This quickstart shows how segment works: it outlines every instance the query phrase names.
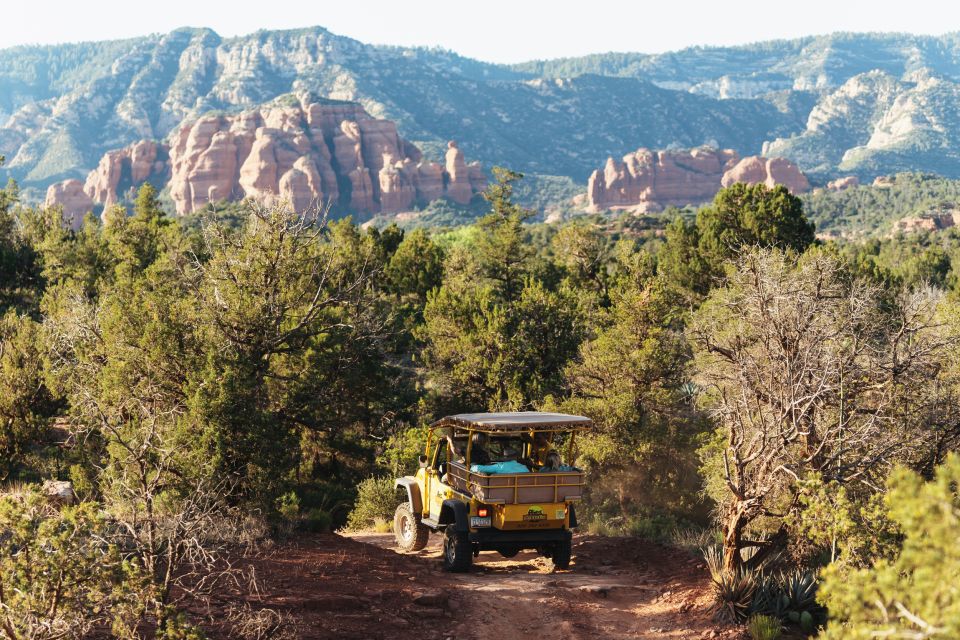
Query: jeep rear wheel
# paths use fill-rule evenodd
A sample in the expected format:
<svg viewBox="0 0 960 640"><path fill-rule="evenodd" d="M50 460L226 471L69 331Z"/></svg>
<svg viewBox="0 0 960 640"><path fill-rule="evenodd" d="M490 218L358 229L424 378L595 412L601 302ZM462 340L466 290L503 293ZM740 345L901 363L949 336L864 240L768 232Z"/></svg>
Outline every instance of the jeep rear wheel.
<svg viewBox="0 0 960 640"><path fill-rule="evenodd" d="M567 540L557 543L553 549L551 555L551 559L555 567L559 569L567 569L571 563L572 543L570 539Z"/></svg>
<svg viewBox="0 0 960 640"><path fill-rule="evenodd" d="M414 514L409 504L405 502L397 507L394 518L394 531L397 545L402 551L411 552L422 550L427 544L430 530L422 523L419 514Z"/></svg>
<svg viewBox="0 0 960 640"><path fill-rule="evenodd" d="M473 553L472 547L469 541L461 539L461 536L456 531L455 525L448 525L445 530L444 536L443 553L443 562L445 570L453 572L467 572L471 566Z"/></svg>

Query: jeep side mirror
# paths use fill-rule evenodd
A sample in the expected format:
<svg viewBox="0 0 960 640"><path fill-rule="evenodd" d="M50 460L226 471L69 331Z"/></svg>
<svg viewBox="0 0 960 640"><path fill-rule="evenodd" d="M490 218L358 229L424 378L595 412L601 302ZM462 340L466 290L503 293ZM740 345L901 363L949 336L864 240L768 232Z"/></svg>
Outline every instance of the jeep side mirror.
<svg viewBox="0 0 960 640"><path fill-rule="evenodd" d="M426 455L421 454L418 459L419 464L420 468L426 468L428 465L428 459Z"/></svg>

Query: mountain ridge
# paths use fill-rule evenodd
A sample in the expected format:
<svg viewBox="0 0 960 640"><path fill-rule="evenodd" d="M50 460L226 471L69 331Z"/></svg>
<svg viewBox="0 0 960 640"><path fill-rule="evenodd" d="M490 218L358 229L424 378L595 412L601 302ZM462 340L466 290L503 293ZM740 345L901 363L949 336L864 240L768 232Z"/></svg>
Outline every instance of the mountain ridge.
<svg viewBox="0 0 960 640"><path fill-rule="evenodd" d="M818 184L848 173L866 179L908 168L960 178L960 163L949 149L960 148L960 117L953 105L960 95L960 33L931 36L841 33L728 47L695 47L660 54L618 53L505 65L474 60L445 49L367 44L316 26L222 38L209 28L191 28L121 40L57 45L25 45L0 51L0 153L8 159L3 171L35 196L55 181L85 176L105 153L143 139L164 141L174 130L213 112L238 113L290 94L303 101L324 98L356 102L374 117L394 120L401 134L437 161L444 155L447 140L457 139L465 154L488 167L498 163L537 176L558 176L584 185L591 170L610 156L619 157L635 148L674 149L706 145L734 149L743 156L776 151L796 163ZM911 122L922 123L889 144L880 144L883 129L864 130L863 122L844 112L835 117L823 143L832 150L830 157L811 152L811 114L824 109L851 78L874 72L888 74L897 84L892 102L877 101L876 126L902 127ZM912 79L923 76L940 82L938 92L917 93Z"/></svg>

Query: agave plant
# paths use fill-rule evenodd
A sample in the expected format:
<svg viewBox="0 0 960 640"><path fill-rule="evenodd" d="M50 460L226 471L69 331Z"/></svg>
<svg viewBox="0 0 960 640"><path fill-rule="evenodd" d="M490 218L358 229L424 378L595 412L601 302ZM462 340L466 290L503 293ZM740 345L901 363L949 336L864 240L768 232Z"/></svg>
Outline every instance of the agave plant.
<svg viewBox="0 0 960 640"><path fill-rule="evenodd" d="M754 594L750 609L751 614L770 616L782 621L787 615L789 603L785 600L781 581L775 575L760 575Z"/></svg>
<svg viewBox="0 0 960 640"><path fill-rule="evenodd" d="M806 611L819 606L816 602L816 595L818 585L816 575L810 571L797 570L792 573L782 577L783 595L787 598L789 611Z"/></svg>
<svg viewBox="0 0 960 640"><path fill-rule="evenodd" d="M809 571L798 570L791 573L781 573L776 576L760 576L750 606L750 613L772 616L784 622L800 626L805 633L813 633L818 626L826 623L826 610L815 601L818 584L816 574Z"/></svg>
<svg viewBox="0 0 960 640"><path fill-rule="evenodd" d="M749 617L752 600L758 584L757 579L758 574L747 569L728 571L723 568L722 551L719 547L708 547L703 550L705 560L710 572L715 601L715 615L719 618L728 622L739 623L744 621Z"/></svg>

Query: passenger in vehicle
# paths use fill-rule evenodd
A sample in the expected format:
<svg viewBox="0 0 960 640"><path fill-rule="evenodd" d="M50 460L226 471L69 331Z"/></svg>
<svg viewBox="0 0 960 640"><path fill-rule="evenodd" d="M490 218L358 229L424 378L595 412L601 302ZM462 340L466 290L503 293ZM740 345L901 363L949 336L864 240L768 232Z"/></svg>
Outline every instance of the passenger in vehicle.
<svg viewBox="0 0 960 640"><path fill-rule="evenodd" d="M545 465L539 469L539 472L544 473L570 472L578 470L574 467L563 464L559 454L554 451L547 453Z"/></svg>
<svg viewBox="0 0 960 640"><path fill-rule="evenodd" d="M530 451L529 456L520 460L532 470L536 470L545 464L547 454L554 449L550 440L549 433L545 432L533 432L522 436L523 441L530 444Z"/></svg>
<svg viewBox="0 0 960 640"><path fill-rule="evenodd" d="M504 460L487 464L471 464L470 468L471 472L491 474L506 474L529 473L529 469L517 460L518 454L514 449L506 449L502 452Z"/></svg>
<svg viewBox="0 0 960 640"><path fill-rule="evenodd" d="M550 441L549 434L545 432L535 432L533 439L533 455L536 466L541 467L545 465L549 454L553 451L553 447Z"/></svg>

